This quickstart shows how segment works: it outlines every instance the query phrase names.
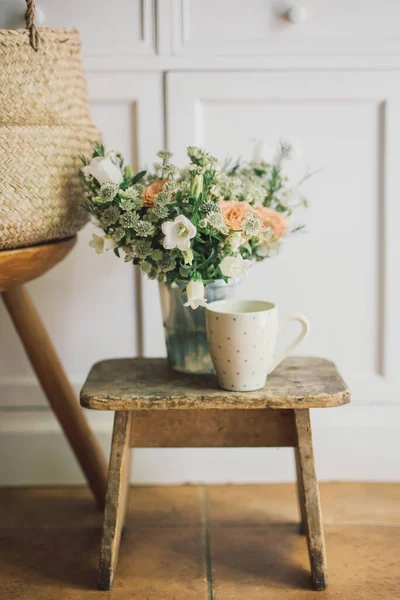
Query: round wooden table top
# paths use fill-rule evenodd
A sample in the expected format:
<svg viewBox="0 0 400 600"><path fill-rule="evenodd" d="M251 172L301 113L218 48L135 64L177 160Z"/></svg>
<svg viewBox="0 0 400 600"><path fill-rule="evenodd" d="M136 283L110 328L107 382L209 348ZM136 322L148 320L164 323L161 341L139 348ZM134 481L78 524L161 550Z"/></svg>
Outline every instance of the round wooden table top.
<svg viewBox="0 0 400 600"><path fill-rule="evenodd" d="M0 291L23 284L40 276L46 272L62 260L72 249L76 242L77 237L73 236L64 240L33 246L9 250L0 251Z"/></svg>

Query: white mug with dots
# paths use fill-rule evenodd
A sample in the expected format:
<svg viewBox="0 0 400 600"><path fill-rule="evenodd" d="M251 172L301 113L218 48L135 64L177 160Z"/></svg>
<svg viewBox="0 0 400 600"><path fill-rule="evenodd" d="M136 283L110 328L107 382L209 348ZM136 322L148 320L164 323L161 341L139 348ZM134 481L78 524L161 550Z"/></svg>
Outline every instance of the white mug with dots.
<svg viewBox="0 0 400 600"><path fill-rule="evenodd" d="M252 300L221 300L207 304L206 317L207 335L210 353L215 367L219 384L224 389L234 391L254 391L264 387L268 375L274 370L293 348L299 344L309 333L309 322L305 316L297 314L289 315L279 320L277 306L271 302ZM301 330L298 336L276 356L275 351L278 333L282 326L289 321L299 321L301 325Z"/></svg>

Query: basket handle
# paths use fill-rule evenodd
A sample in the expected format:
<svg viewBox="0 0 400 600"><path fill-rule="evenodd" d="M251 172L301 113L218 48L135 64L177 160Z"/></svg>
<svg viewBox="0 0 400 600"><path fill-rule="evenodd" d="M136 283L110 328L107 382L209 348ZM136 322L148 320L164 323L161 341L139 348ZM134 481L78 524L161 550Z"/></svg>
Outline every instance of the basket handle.
<svg viewBox="0 0 400 600"><path fill-rule="evenodd" d="M40 38L38 31L35 24L35 0L26 0L27 8L25 15L26 28L29 29L30 43L32 47L35 51L38 51Z"/></svg>

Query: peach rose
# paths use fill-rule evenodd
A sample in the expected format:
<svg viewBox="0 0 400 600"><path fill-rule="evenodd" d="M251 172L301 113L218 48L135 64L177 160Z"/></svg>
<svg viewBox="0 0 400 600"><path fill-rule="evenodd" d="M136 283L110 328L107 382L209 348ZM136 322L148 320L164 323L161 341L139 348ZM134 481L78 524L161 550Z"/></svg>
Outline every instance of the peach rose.
<svg viewBox="0 0 400 600"><path fill-rule="evenodd" d="M156 180L151 183L147 187L144 192L144 206L149 207L153 206L155 200L155 196L162 191L164 186L168 179L163 179L161 180Z"/></svg>
<svg viewBox="0 0 400 600"><path fill-rule="evenodd" d="M256 215L257 211L246 201L229 200L230 201L220 200L219 205L226 224L229 228L234 230L241 231L243 230L243 221L245 220L246 214L250 212Z"/></svg>
<svg viewBox="0 0 400 600"><path fill-rule="evenodd" d="M275 240L280 239L288 228L286 218L280 213L273 209L266 207L261 207L255 210L256 214L262 219L263 223L266 228L270 228L273 234Z"/></svg>

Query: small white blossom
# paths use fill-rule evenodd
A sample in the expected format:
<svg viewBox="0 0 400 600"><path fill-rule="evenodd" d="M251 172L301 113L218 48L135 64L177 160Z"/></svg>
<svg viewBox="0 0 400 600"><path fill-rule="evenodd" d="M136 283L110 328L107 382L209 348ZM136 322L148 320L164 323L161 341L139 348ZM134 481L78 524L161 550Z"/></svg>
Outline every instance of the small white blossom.
<svg viewBox="0 0 400 600"><path fill-rule="evenodd" d="M199 148L195 146L188 146L187 149L187 153L190 158L199 159L203 157L204 153L204 151Z"/></svg>
<svg viewBox="0 0 400 600"><path fill-rule="evenodd" d="M232 251L236 254L239 250L240 246L247 242L246 241L246 240L240 232L236 232L226 237L226 241L229 245Z"/></svg>
<svg viewBox="0 0 400 600"><path fill-rule="evenodd" d="M206 301L204 297L205 290L204 285L202 281L198 280L199 281L190 281L187 285L186 290L188 299L184 306L189 306L193 309L197 309L200 306L206 306Z"/></svg>
<svg viewBox="0 0 400 600"><path fill-rule="evenodd" d="M94 248L97 254L102 254L103 252L114 248L115 244L113 240L104 236L99 236L93 233L92 239L89 243L90 247Z"/></svg>
<svg viewBox="0 0 400 600"><path fill-rule="evenodd" d="M177 166L170 164L168 164L163 167L164 175L167 177L173 177L179 170Z"/></svg>
<svg viewBox="0 0 400 600"><path fill-rule="evenodd" d="M157 154L158 157L164 160L166 160L172 157L173 153L169 151L165 150L160 150Z"/></svg>
<svg viewBox="0 0 400 600"><path fill-rule="evenodd" d="M118 185L114 183L103 183L100 189L100 196L102 200L106 202L108 201L112 201L115 196L117 193L118 189Z"/></svg>
<svg viewBox="0 0 400 600"><path fill-rule="evenodd" d="M211 188L212 195L218 197L229 199L237 199L241 195L242 191L243 184L239 177L228 176L225 172L221 172L218 177L218 185Z"/></svg>
<svg viewBox="0 0 400 600"><path fill-rule="evenodd" d="M179 215L172 221L168 221L162 224L162 232L164 233L165 237L163 241L163 248L170 250L176 248L182 251L190 249L190 240L195 237L197 230L188 218L183 215Z"/></svg>
<svg viewBox="0 0 400 600"><path fill-rule="evenodd" d="M89 165L83 166L82 171L85 176L92 176L102 185L106 183L113 183L119 185L123 180L123 176L119 167L112 160L115 155L113 152L109 152L106 156L100 156L93 158Z"/></svg>
<svg viewBox="0 0 400 600"><path fill-rule="evenodd" d="M261 233L263 228L263 224L261 218L257 217L252 213L248 212L245 216L243 223L243 232L246 237L251 237L256 236Z"/></svg>
<svg viewBox="0 0 400 600"><path fill-rule="evenodd" d="M153 224L151 222L139 219L133 226L133 228L138 236L144 238L148 237L153 236L155 232L155 228Z"/></svg>
<svg viewBox="0 0 400 600"><path fill-rule="evenodd" d="M176 193L178 189L178 185L176 181L174 179L170 179L164 184L164 188L162 189L166 192L171 193Z"/></svg>
<svg viewBox="0 0 400 600"><path fill-rule="evenodd" d="M243 276L247 275L247 270L251 264L251 260L244 260L242 256L239 254L236 256L226 256L221 262L219 266L221 271L224 276L232 278L237 279Z"/></svg>
<svg viewBox="0 0 400 600"><path fill-rule="evenodd" d="M113 225L118 221L120 214L120 212L117 206L113 205L111 205L103 211L100 217L101 224L107 227L108 226Z"/></svg>
<svg viewBox="0 0 400 600"><path fill-rule="evenodd" d="M221 166L217 158L213 156L209 155L207 155L207 161L206 168L211 170L214 171L219 171L221 170Z"/></svg>
<svg viewBox="0 0 400 600"><path fill-rule="evenodd" d="M242 193L244 201L245 199L249 203L257 207L262 205L266 195L266 192L262 185L261 185L251 180L249 180L243 184L243 188Z"/></svg>
<svg viewBox="0 0 400 600"><path fill-rule="evenodd" d="M218 199L223 199L223 195L221 192L220 186L218 185L212 185L210 189L210 195Z"/></svg>

